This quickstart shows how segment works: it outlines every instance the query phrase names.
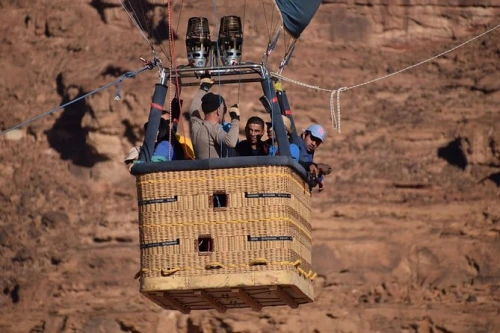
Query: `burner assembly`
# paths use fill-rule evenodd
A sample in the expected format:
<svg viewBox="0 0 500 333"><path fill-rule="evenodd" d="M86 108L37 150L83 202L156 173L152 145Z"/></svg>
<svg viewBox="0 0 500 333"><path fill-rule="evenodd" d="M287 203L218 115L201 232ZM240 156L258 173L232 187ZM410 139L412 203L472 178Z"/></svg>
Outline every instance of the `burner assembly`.
<svg viewBox="0 0 500 333"><path fill-rule="evenodd" d="M199 68L210 66L232 66L241 64L243 40L242 24L239 16L225 16L221 18L218 38L215 42L210 40L210 31L208 19L204 17L191 17L188 22L186 37L186 47L189 66Z"/></svg>

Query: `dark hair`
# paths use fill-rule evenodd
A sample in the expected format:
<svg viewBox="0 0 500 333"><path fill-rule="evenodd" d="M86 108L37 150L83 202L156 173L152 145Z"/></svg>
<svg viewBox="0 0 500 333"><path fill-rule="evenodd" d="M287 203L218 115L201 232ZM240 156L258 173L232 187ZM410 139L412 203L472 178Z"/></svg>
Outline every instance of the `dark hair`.
<svg viewBox="0 0 500 333"><path fill-rule="evenodd" d="M168 134L170 126L170 122L167 120L163 118L160 118L160 122L158 130L157 140L157 144L158 143L164 140L168 140ZM143 127L145 132L147 131L148 123L149 122L146 122Z"/></svg>
<svg viewBox="0 0 500 333"><path fill-rule="evenodd" d="M157 138L157 142L160 142L166 140L168 141L169 137L170 123L170 121L163 118L160 118L160 122L158 135Z"/></svg>
<svg viewBox="0 0 500 333"><path fill-rule="evenodd" d="M181 98L180 100L176 97L175 97L172 99L170 111L171 109L171 115L172 119L177 120L180 118L181 111L183 103L183 101Z"/></svg>
<svg viewBox="0 0 500 333"><path fill-rule="evenodd" d="M206 114L210 113L214 111L222 105L220 104L225 104L224 98L222 96L215 94L209 92L203 96L201 100L202 103L201 108L202 106L202 111Z"/></svg>
<svg viewBox="0 0 500 333"><path fill-rule="evenodd" d="M247 129L250 124L257 124L259 125L264 129L265 124L263 119L257 116L253 116L249 118L246 125L246 127Z"/></svg>
<svg viewBox="0 0 500 333"><path fill-rule="evenodd" d="M162 118L160 120L156 144L157 145L162 141L169 141L169 134L170 124L169 120L166 120ZM172 128L170 140L175 152L176 159L180 160L184 159L185 156L183 147L177 139L175 130ZM144 131L148 130L147 129L148 123L147 121L144 125Z"/></svg>

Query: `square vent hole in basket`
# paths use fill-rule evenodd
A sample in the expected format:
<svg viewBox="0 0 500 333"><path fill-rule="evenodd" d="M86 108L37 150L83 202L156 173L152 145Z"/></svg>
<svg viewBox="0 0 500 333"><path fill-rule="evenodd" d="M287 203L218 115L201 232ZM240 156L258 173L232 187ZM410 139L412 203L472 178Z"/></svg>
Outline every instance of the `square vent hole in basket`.
<svg viewBox="0 0 500 333"><path fill-rule="evenodd" d="M199 254L208 254L214 251L214 241L211 235L200 235L198 238L197 243L196 243Z"/></svg>
<svg viewBox="0 0 500 333"><path fill-rule="evenodd" d="M222 191L218 192L214 192L210 199L211 206L215 209L223 209L228 207L229 203L229 198L227 193Z"/></svg>

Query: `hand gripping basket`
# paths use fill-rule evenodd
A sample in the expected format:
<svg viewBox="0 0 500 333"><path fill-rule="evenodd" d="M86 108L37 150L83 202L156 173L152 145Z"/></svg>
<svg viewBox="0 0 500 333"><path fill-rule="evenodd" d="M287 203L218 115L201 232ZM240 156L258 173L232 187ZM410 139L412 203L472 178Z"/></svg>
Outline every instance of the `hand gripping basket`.
<svg viewBox="0 0 500 333"><path fill-rule="evenodd" d="M213 309L223 313L229 308L251 308L258 312L262 307L285 305L295 308L299 305L313 301L312 280L316 277L311 268L310 190L297 164L285 157L239 158L237 165L225 168L223 160L187 161L156 163L147 163L136 168L139 211L139 220L141 255L140 285L141 293L162 307L187 313L192 310Z"/></svg>

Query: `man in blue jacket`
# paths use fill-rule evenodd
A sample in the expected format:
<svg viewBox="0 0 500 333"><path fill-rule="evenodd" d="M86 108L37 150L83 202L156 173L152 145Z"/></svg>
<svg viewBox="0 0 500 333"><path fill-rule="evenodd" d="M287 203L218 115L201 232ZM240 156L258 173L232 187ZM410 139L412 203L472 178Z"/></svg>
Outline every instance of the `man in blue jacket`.
<svg viewBox="0 0 500 333"><path fill-rule="evenodd" d="M299 150L299 163L316 176L316 182L320 191L324 190L323 176L329 174L332 170L329 165L322 163L314 163L314 154L316 150L326 139L326 131L320 124L311 124L301 135L297 143Z"/></svg>

